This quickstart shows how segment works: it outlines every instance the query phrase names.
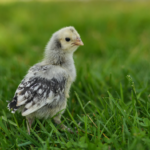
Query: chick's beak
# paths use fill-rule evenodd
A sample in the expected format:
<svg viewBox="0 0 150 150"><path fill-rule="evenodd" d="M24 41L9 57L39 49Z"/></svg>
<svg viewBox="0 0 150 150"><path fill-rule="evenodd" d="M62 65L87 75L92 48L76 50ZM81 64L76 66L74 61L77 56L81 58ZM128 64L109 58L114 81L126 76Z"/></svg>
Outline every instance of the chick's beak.
<svg viewBox="0 0 150 150"><path fill-rule="evenodd" d="M75 42L73 43L76 45L84 45L81 39L82 38L77 37Z"/></svg>

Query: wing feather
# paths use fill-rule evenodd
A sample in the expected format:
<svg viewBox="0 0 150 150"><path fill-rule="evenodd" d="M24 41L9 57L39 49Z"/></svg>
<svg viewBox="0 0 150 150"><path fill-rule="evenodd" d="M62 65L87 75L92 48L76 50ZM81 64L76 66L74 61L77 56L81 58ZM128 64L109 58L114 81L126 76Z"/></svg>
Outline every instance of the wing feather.
<svg viewBox="0 0 150 150"><path fill-rule="evenodd" d="M20 84L17 89L14 97L12 101L8 104L8 108L13 110L13 111L17 110L20 106L24 106L24 108L22 112L22 115L25 116L30 114L36 111L42 107L53 103L53 101L57 101L60 99L60 95L65 93L64 92L64 91L67 79L67 76L65 71L59 67L60 68L52 66L37 66L35 65L30 69L28 73L25 77Z"/></svg>

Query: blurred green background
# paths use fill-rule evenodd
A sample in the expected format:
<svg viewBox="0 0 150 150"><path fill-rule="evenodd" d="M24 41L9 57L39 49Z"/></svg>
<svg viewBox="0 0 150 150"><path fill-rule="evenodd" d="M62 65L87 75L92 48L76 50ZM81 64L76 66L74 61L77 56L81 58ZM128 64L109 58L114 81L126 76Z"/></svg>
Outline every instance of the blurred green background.
<svg viewBox="0 0 150 150"><path fill-rule="evenodd" d="M68 102L68 108L73 116L73 117L77 118L76 114L82 114L82 111L74 93L75 90L84 104L86 104L89 100L97 104L101 109L105 108L98 102L98 98L107 98L103 100L107 100L108 95L107 91L111 92L114 98L119 98L120 90L120 83L123 87L124 99L125 104L131 101L131 87L126 76L131 75L135 85L137 93L140 93L140 100L149 102L149 98L150 90L149 86L150 80L150 2L115 2L89 1L83 2L79 1L68 2L27 2L0 4L0 111L1 116L4 112L8 118L12 117L6 108L6 100L11 100L18 85L26 73L29 67L42 60L45 47L52 34L53 33L63 27L73 25L79 33L84 44L84 46L79 48L74 55L75 64L77 69L77 79L71 90L71 96ZM66 112L63 116L69 116ZM149 103L146 107L149 109ZM18 119L21 117L17 114Z"/></svg>

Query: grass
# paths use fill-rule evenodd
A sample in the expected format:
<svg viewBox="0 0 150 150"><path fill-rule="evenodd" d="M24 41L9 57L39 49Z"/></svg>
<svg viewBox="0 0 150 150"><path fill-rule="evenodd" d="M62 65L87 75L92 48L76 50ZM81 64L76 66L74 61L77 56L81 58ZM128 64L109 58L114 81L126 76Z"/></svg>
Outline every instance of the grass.
<svg viewBox="0 0 150 150"><path fill-rule="evenodd" d="M13 3L5 5L0 4L0 98L0 149L4 150L11 149L36 149L41 150L54 149L70 149L120 150L139 150L150 149L150 90L149 86L150 82L150 63L149 59L150 55L150 22L149 3L131 2L72 2L60 3L55 2L47 3L36 2L32 3ZM33 125L30 137L27 133L25 118L18 113L12 115L6 108L7 104L6 100L11 100L18 85L26 73L30 66L42 60L44 48L52 33L61 28L72 24L78 30L85 45L76 51L74 57L77 70L77 78L71 89L70 96L68 100L68 106L62 118L63 123L72 129L75 133L71 134L67 132L58 131L57 128L51 119L47 120L36 120ZM78 135L76 132L75 126L78 129ZM81 122L80 126L77 125Z"/></svg>

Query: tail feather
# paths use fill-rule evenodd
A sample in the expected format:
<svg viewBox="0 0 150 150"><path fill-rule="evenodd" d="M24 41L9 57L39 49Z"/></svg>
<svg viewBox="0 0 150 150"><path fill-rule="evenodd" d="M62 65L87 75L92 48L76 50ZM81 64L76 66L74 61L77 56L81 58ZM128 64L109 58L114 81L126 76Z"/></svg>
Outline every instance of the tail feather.
<svg viewBox="0 0 150 150"><path fill-rule="evenodd" d="M17 104L17 100L15 99L12 100L12 101L8 103L7 107L9 110L10 111L13 113L15 113L15 111L19 108L15 105Z"/></svg>

